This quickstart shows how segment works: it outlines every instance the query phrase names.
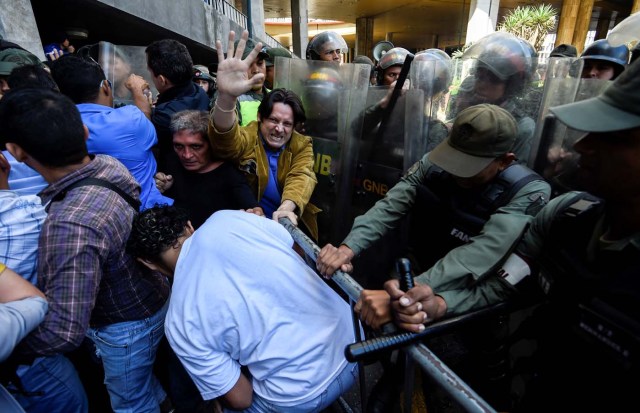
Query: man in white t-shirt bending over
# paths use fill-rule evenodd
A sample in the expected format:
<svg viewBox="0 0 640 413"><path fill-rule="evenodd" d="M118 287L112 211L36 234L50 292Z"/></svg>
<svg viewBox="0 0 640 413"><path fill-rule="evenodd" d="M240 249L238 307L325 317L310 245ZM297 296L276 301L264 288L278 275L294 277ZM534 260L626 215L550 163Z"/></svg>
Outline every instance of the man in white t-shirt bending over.
<svg viewBox="0 0 640 413"><path fill-rule="evenodd" d="M357 367L344 359L344 347L354 341L350 308L301 258L292 248L294 242L287 230L275 221L246 212L225 210L216 212L195 233L182 210L165 206L151 208L139 214L133 224L128 250L146 266L173 278L173 287L165 323L165 332L171 346L191 376L205 400L217 398L228 408L250 412L279 411L319 411L332 403L355 382ZM251 378L241 371L242 365L247 367Z"/></svg>

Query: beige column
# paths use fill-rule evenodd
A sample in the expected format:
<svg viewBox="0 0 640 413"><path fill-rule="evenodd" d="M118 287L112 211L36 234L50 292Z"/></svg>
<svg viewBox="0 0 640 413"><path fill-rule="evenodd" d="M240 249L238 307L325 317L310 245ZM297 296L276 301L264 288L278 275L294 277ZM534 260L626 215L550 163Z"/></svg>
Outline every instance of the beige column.
<svg viewBox="0 0 640 413"><path fill-rule="evenodd" d="M640 0L633 0L633 2L630 14L632 14L640 11Z"/></svg>
<svg viewBox="0 0 640 413"><path fill-rule="evenodd" d="M475 41L495 31L497 22L497 18L500 4L500 0L471 0L469 12L469 18L467 26L465 45Z"/></svg>
<svg viewBox="0 0 640 413"><path fill-rule="evenodd" d="M293 53L303 59L306 59L306 49L308 42L308 0L291 0L292 33Z"/></svg>
<svg viewBox="0 0 640 413"><path fill-rule="evenodd" d="M356 19L356 29L355 52L355 56L364 55L372 58L373 38L373 31L374 19L369 17L362 17Z"/></svg>
<svg viewBox="0 0 640 413"><path fill-rule="evenodd" d="M591 20L592 13L593 9L594 0L582 0L580 9L578 14L573 36L572 44L575 46L579 54L583 51L587 34Z"/></svg>
<svg viewBox="0 0 640 413"><path fill-rule="evenodd" d="M562 44L572 44L574 31L578 13L580 6L580 0L564 0L560 14L560 19L556 35L555 46Z"/></svg>

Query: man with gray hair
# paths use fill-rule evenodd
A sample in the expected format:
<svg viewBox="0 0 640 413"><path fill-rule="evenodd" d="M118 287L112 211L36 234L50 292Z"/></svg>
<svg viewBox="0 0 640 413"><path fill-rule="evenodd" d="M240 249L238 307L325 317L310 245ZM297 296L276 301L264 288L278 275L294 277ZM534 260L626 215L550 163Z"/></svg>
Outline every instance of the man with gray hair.
<svg viewBox="0 0 640 413"><path fill-rule="evenodd" d="M208 126L208 113L204 111L186 110L177 113L171 117L170 129L173 135L173 148L180 161L182 168L171 175L160 172L156 173L156 182L159 189L175 200L175 205L187 210L193 226L197 228L205 222L213 212L224 209L245 209L263 216L262 211L245 178L237 168L230 162L226 162L217 158L213 152L207 136Z"/></svg>

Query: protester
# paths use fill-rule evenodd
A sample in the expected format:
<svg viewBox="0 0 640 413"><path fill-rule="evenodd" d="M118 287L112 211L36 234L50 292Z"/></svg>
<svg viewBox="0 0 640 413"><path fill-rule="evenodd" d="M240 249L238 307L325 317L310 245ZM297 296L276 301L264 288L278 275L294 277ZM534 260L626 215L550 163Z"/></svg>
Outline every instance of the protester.
<svg viewBox="0 0 640 413"><path fill-rule="evenodd" d="M275 221L240 211L218 211L195 232L184 214L172 207L159 207L145 211L136 218L129 243L129 251L148 267L160 271L173 279L172 295L165 328L169 342L206 400L218 398L228 409L256 411L322 411L355 383L357 365L344 359L344 347L354 339L350 308L293 250L293 240L287 231ZM296 222L296 215L287 211L281 215Z"/></svg>
<svg viewBox="0 0 640 413"><path fill-rule="evenodd" d="M114 411L160 411L160 405L170 403L152 372L156 349L160 341L169 290L167 280L155 273L144 273L124 251L132 220L139 207L139 185L123 165L113 158L103 155L89 156L85 141L88 135L77 109L70 99L58 93L36 89L23 89L7 94L0 105L0 137L14 157L36 169L50 184L40 195L48 210L39 239L38 262L38 287L46 294L50 307L44 321L20 344L18 351L25 357L59 355L77 348L87 336L94 342L104 367L106 384ZM42 381L59 384L50 371L41 375ZM122 352L123 347L133 351Z"/></svg>
<svg viewBox="0 0 640 413"><path fill-rule="evenodd" d="M265 79L261 73L249 79L248 69L259 53L260 43L243 59L248 32L244 31L236 49L234 45L234 33L230 31L227 58L223 56L221 43L217 40L218 60L218 96L211 113L209 128L209 138L214 152L220 157L237 163L247 178L266 216L276 218L284 212L294 212L301 220L309 234L316 239L318 234L316 216L318 209L308 202L317 182L313 168L314 159L311 139L296 132L295 127L305 120L305 113L299 98L293 92L278 88L265 95L258 109L258 120L244 127L238 126L235 108L237 97Z"/></svg>

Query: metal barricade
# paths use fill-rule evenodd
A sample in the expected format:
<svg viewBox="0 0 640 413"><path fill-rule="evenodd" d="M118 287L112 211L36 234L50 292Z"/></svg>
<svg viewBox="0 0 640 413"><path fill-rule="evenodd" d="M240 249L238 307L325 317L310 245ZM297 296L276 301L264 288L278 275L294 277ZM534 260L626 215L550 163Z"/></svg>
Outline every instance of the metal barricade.
<svg viewBox="0 0 640 413"><path fill-rule="evenodd" d="M402 348L425 373L449 395L462 408L468 412L497 412L422 343L414 343ZM282 218L278 221L288 230L295 242L299 245L306 255L315 262L320 251L319 247L287 218ZM357 301L363 288L356 281L347 274L341 271L337 271L331 278L353 302ZM390 331L395 330L395 326L389 324L385 330Z"/></svg>

